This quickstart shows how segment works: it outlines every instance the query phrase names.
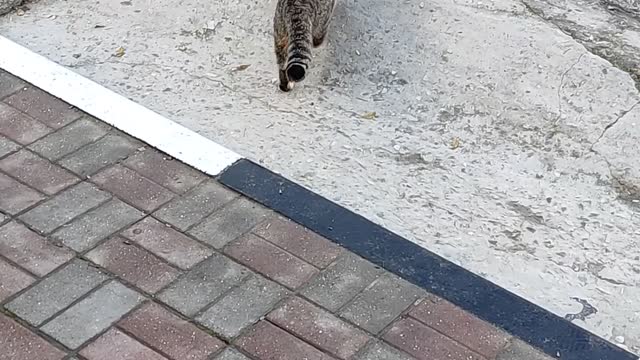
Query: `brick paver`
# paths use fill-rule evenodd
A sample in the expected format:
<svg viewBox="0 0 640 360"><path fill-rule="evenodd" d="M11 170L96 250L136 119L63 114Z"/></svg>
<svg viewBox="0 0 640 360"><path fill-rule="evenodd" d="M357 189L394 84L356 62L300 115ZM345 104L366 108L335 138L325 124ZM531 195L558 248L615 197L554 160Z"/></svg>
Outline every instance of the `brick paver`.
<svg viewBox="0 0 640 360"><path fill-rule="evenodd" d="M295 223L279 216L264 222L254 230L255 234L299 257L311 264L319 268L323 268L333 262L340 252L340 248L331 242Z"/></svg>
<svg viewBox="0 0 640 360"><path fill-rule="evenodd" d="M299 225L226 188L209 177L136 140L0 70L0 360L337 360L551 360L536 350L457 307L418 288Z"/></svg>
<svg viewBox="0 0 640 360"><path fill-rule="evenodd" d="M79 353L89 360L109 360L116 359L139 360L167 360L164 356L147 347L135 339L130 337L117 329L110 329L109 331L90 344Z"/></svg>
<svg viewBox="0 0 640 360"><path fill-rule="evenodd" d="M0 157L2 157L6 155L19 149L20 145L17 144L9 139L5 137L0 135Z"/></svg>
<svg viewBox="0 0 640 360"><path fill-rule="evenodd" d="M326 311L319 308L299 298L292 298L267 316L270 321L321 349L341 359L348 359L358 352L370 338L366 333L345 322Z"/></svg>
<svg viewBox="0 0 640 360"><path fill-rule="evenodd" d="M180 271L144 249L134 245L130 241L118 236L110 239L98 247L87 254L86 257L96 264L101 266L112 272L123 279L143 290L150 293L155 293L177 278L180 273Z"/></svg>
<svg viewBox="0 0 640 360"><path fill-rule="evenodd" d="M46 320L65 308L96 287L104 281L108 279L107 275L83 260L75 259L61 269L17 297L6 306L8 310L35 326L39 326Z"/></svg>
<svg viewBox="0 0 640 360"><path fill-rule="evenodd" d="M44 195L8 176L0 172L0 195L0 210L9 214L16 214L45 199Z"/></svg>
<svg viewBox="0 0 640 360"><path fill-rule="evenodd" d="M0 302L4 301L11 296L27 287L36 280L35 278L16 267L10 264L1 258L0 259Z"/></svg>
<svg viewBox="0 0 640 360"><path fill-rule="evenodd" d="M61 360L66 354L43 339L15 321L0 313L0 360Z"/></svg>
<svg viewBox="0 0 640 360"><path fill-rule="evenodd" d="M299 287L312 277L318 272L313 266L262 239L250 234L242 237L228 247L225 252L230 256L253 269L291 289L295 289ZM296 268L295 272L289 271Z"/></svg>
<svg viewBox="0 0 640 360"><path fill-rule="evenodd" d="M188 269L211 255L214 252L192 239L183 234L152 218L148 217L132 226L122 233L123 236L135 242L160 257L182 269Z"/></svg>
<svg viewBox="0 0 640 360"><path fill-rule="evenodd" d="M204 360L224 347L224 343L188 322L171 313L159 305L152 303L148 303L143 307L136 311L120 322L119 326L137 338L142 340L153 348L167 355L173 360Z"/></svg>
<svg viewBox="0 0 640 360"><path fill-rule="evenodd" d="M219 300L195 319L199 322L216 333L227 339L233 338L240 334L246 327L256 322L277 304L276 303L288 295L288 291L279 285L263 278L255 275L231 291Z"/></svg>
<svg viewBox="0 0 640 360"><path fill-rule="evenodd" d="M9 105L17 109L22 111L37 120L52 128L57 129L80 117L81 112L56 98L41 90L32 86L27 86L4 100Z"/></svg>
<svg viewBox="0 0 640 360"><path fill-rule="evenodd" d="M5 158L0 161L0 170L19 180L33 188L48 195L52 195L70 186L79 181L78 178L66 170L50 162L27 150L22 150Z"/></svg>
<svg viewBox="0 0 640 360"><path fill-rule="evenodd" d="M204 217L223 206L235 198L237 194L212 181L208 181L188 193L174 200L155 213L156 217L161 220L172 225L178 229L185 230L191 226L201 221Z"/></svg>
<svg viewBox="0 0 640 360"><path fill-rule="evenodd" d="M115 281L112 281L94 292L89 296L69 308L49 322L42 326L41 330L69 348L75 349L91 338L105 330L142 301L142 296L136 292Z"/></svg>
<svg viewBox="0 0 640 360"><path fill-rule="evenodd" d="M30 272L39 276L44 276L73 257L72 252L66 249L58 247L49 242L44 238L17 222L11 222L0 227L0 253L7 258Z"/></svg>
<svg viewBox="0 0 640 360"><path fill-rule="evenodd" d="M258 360L298 360L302 359L309 360L328 360L335 359L324 353L298 338L275 326L267 322L260 322L245 335L237 341L237 345L242 349Z"/></svg>

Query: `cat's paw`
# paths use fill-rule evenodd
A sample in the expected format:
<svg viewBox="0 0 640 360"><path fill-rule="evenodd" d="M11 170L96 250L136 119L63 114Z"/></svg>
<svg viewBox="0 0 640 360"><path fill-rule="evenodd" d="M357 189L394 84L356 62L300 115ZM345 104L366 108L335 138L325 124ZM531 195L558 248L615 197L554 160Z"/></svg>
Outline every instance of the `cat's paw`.
<svg viewBox="0 0 640 360"><path fill-rule="evenodd" d="M280 82L279 89L284 92L288 92L292 90L293 88L294 83L293 82L290 82L286 83L281 83Z"/></svg>

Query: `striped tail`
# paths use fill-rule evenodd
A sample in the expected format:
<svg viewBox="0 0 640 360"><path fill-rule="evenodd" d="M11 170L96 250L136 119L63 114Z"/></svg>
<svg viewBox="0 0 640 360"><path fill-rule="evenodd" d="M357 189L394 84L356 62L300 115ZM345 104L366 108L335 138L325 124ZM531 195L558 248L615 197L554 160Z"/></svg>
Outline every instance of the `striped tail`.
<svg viewBox="0 0 640 360"><path fill-rule="evenodd" d="M286 70L289 81L295 82L299 82L304 79L311 60L312 30L310 11L306 9L297 9L296 13L292 14L288 28L289 41L287 65Z"/></svg>

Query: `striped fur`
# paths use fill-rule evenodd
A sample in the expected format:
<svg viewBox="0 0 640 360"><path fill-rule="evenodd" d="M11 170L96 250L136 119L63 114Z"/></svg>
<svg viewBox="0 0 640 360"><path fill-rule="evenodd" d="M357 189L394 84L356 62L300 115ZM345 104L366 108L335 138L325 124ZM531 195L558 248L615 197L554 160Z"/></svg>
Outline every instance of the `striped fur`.
<svg viewBox="0 0 640 360"><path fill-rule="evenodd" d="M324 42L335 4L335 0L278 0L274 22L274 36L275 50L279 72L279 86L282 91L288 91L292 89L294 83L302 81L305 77L311 60L311 48L319 46Z"/></svg>

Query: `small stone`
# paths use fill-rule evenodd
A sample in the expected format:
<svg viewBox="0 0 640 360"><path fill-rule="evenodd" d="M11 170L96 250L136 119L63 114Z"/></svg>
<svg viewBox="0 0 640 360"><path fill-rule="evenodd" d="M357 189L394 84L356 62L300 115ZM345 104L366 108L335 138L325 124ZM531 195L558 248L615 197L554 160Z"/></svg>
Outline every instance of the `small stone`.
<svg viewBox="0 0 640 360"><path fill-rule="evenodd" d="M624 336L616 336L614 339L615 342L619 344L624 344L625 340Z"/></svg>

